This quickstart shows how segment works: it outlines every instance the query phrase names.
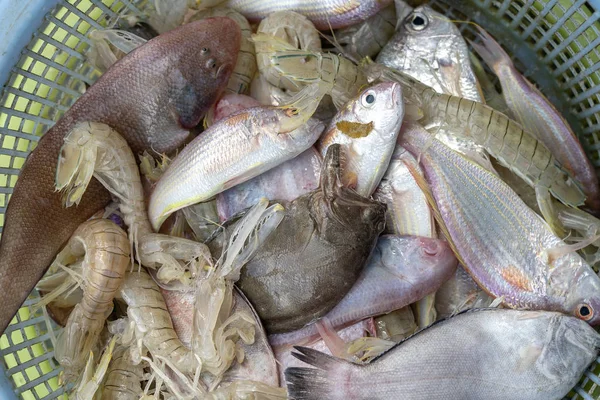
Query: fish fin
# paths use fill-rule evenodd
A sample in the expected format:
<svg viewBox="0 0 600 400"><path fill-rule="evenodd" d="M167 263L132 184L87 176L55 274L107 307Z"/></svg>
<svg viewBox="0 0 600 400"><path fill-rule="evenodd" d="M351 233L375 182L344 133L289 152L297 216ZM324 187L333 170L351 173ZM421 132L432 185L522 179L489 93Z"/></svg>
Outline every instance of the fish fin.
<svg viewBox="0 0 600 400"><path fill-rule="evenodd" d="M505 299L504 296L500 296L502 297L498 297L493 300L491 304L490 302L489 308L497 308L503 303Z"/></svg>
<svg viewBox="0 0 600 400"><path fill-rule="evenodd" d="M323 317L315 323L315 327L316 327L322 339L328 348L334 356L345 359L348 355L346 351L346 344L340 336L333 326L331 322L327 317Z"/></svg>
<svg viewBox="0 0 600 400"><path fill-rule="evenodd" d="M558 217L558 215L553 205L552 197L549 190L538 183L535 187L536 200L541 213L544 219L555 234L560 237L564 237L566 233L564 226L561 223Z"/></svg>
<svg viewBox="0 0 600 400"><path fill-rule="evenodd" d="M495 39L488 33L479 26L477 28L479 32L479 38L483 44L480 44L469 41L471 45L483 60L492 70L497 71L497 67L502 64L512 66L512 62L509 56Z"/></svg>
<svg viewBox="0 0 600 400"><path fill-rule="evenodd" d="M594 236L583 239L576 243L568 245L567 244L547 249L543 251L547 258L549 264L553 264L556 260L564 255L580 250L592 244L600 239L600 234L595 236Z"/></svg>
<svg viewBox="0 0 600 400"><path fill-rule="evenodd" d="M90 123L85 122L76 125L65 137L63 146L61 148L55 178L55 187L57 191L63 191L63 200L66 208L79 203L93 175L96 161L96 144L92 137L92 127Z"/></svg>
<svg viewBox="0 0 600 400"><path fill-rule="evenodd" d="M333 144L328 147L322 166L320 187L326 198L332 197L332 194L338 192L341 185L340 171L341 169L341 144Z"/></svg>
<svg viewBox="0 0 600 400"><path fill-rule="evenodd" d="M335 400L341 400L349 398L349 386L347 381L349 377L351 370L356 367L350 362L330 356L315 350L309 348L297 346L293 348L298 352L293 352L292 355L302 361L317 368L287 368L284 374L286 379L289 397L298 400L320 400L324 399Z"/></svg>
<svg viewBox="0 0 600 400"><path fill-rule="evenodd" d="M452 250L460 264L465 265L464 261L460 255L457 248L452 239L448 229L444 222L436 203L430 188L424 177L421 174L414 166L409 163L403 162L415 180L420 189L422 190L429 205L432 211L434 218L437 222L444 236L447 240Z"/></svg>

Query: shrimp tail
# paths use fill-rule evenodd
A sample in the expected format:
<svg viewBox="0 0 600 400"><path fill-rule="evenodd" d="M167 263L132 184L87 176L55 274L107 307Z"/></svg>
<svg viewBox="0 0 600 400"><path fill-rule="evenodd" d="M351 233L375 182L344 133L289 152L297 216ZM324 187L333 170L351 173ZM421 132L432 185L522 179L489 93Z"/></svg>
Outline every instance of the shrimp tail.
<svg viewBox="0 0 600 400"><path fill-rule="evenodd" d="M87 123L77 125L65 136L64 143L61 149L55 179L55 185L56 191L63 191L63 201L66 207L79 203L93 175L97 154L96 147L88 130L82 129L82 125L90 125Z"/></svg>

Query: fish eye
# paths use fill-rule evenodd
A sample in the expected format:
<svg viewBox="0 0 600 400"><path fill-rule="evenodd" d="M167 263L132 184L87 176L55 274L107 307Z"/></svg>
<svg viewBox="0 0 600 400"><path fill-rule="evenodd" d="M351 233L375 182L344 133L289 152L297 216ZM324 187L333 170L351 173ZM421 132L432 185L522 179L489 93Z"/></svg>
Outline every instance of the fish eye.
<svg viewBox="0 0 600 400"><path fill-rule="evenodd" d="M371 107L375 102L376 98L373 92L371 90L363 95L361 102L364 107Z"/></svg>
<svg viewBox="0 0 600 400"><path fill-rule="evenodd" d="M413 13L413 14L410 18L410 24L412 28L416 31L420 31L426 28L428 24L428 19L424 14L420 13L416 12L418 13Z"/></svg>
<svg viewBox="0 0 600 400"><path fill-rule="evenodd" d="M588 304L579 304L576 309L576 316L581 319L585 321L588 321L592 319L594 315L593 308Z"/></svg>

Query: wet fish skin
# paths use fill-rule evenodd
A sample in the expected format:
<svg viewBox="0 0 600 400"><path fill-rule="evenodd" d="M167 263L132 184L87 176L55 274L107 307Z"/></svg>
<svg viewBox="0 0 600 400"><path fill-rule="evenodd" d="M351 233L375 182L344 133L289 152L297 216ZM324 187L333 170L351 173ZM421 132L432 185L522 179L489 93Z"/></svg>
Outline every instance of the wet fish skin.
<svg viewBox="0 0 600 400"><path fill-rule="evenodd" d="M370 87L351 100L337 113L316 145L323 157L329 146L337 142L343 146L346 160L343 165L344 173L342 179L344 183L352 185L358 193L364 196L370 196L378 186L389 164L396 142L404 114L404 109L402 101L402 91L399 84L391 82L385 82Z"/></svg>
<svg viewBox="0 0 600 400"><path fill-rule="evenodd" d="M184 148L169 166L158 182L150 199L148 210L151 223L156 230L171 213L189 205L204 201L229 188L246 181L298 155L314 144L325 126L319 121L312 119L291 132L281 132L283 125L293 118L283 109L270 106L261 106L239 111L213 125Z"/></svg>
<svg viewBox="0 0 600 400"><path fill-rule="evenodd" d="M417 80L431 87L439 93L451 94L466 98L474 101L481 102L483 98L475 75L471 67L467 45L457 28L447 17L433 10L428 6L419 6L412 11L400 24L395 34L378 55L376 61L389 67L402 71Z"/></svg>
<svg viewBox="0 0 600 400"><path fill-rule="evenodd" d="M390 312L405 306L437 290L441 284L451 277L458 263L446 241L422 237L384 235L379 238L376 249L357 281L345 297L331 310L325 316L336 329L343 328L366 318ZM269 341L273 347L281 347L310 344L320 337L314 323L297 331L269 336Z"/></svg>
<svg viewBox="0 0 600 400"><path fill-rule="evenodd" d="M385 205L359 195L354 191L342 185L340 181L340 145L332 145L323 164L319 189L302 196L291 202L279 202L285 208L285 215L276 232L269 237L242 271L241 277L237 284L253 305L269 333L280 333L298 329L327 313L345 296L357 279L376 243L377 238L384 228L385 220Z"/></svg>
<svg viewBox="0 0 600 400"><path fill-rule="evenodd" d="M86 92L40 140L37 147L28 157L21 171L7 208L0 246L0 281L2 308L0 315L0 333L4 330L56 254L78 226L111 201L108 192L94 178L77 207L64 208L60 193L55 192L55 177L57 162L64 136L79 122L92 121L105 123L119 131L136 153L152 149L159 152L168 152L182 144L188 136L188 129L195 125L224 89L235 60L239 43L239 29L230 19L220 18L187 25L149 41L118 62L93 85ZM200 51L204 47L210 50L206 55Z"/></svg>
<svg viewBox="0 0 600 400"><path fill-rule="evenodd" d="M503 297L503 303L509 307L555 311L559 311L578 316L594 326L600 324L600 279L588 264L575 252L552 252L565 245L542 219L530 209L508 185L495 175L434 139L422 127L411 125L403 129L402 146L420 158L426 179L450 239L464 266L479 286L495 297Z"/></svg>
<svg viewBox="0 0 600 400"><path fill-rule="evenodd" d="M569 124L543 94L524 77L519 72L508 55L490 34L479 28L482 44L472 43L472 46L499 78L503 94L511 113L520 124L542 142L581 185L586 195L586 205L596 212L600 212L600 185L594 168Z"/></svg>
<svg viewBox="0 0 600 400"><path fill-rule="evenodd" d="M299 346L295 357L318 368L288 368L285 373L290 397L296 400L328 399L332 400L353 399L384 400L398 398L409 400L450 399L479 399L494 400L517 399L540 400L560 400L571 390L585 370L597 356L600 337L589 325L577 319L560 313L493 309L469 311L435 324L400 343L367 365L357 365Z"/></svg>
<svg viewBox="0 0 600 400"><path fill-rule="evenodd" d="M270 200L278 200L291 201L318 188L322 162L321 155L312 147L296 157L246 182L229 189L217 195L217 208L220 220L225 221L237 213L254 205L262 196Z"/></svg>
<svg viewBox="0 0 600 400"><path fill-rule="evenodd" d="M224 6L232 8L241 13L251 22L257 22L274 12L279 11L295 11L305 16L314 23L317 29L321 30L336 29L355 24L365 20L392 3L392 0L327 0L323 1L301 0L283 0L278 1L270 0L229 0Z"/></svg>

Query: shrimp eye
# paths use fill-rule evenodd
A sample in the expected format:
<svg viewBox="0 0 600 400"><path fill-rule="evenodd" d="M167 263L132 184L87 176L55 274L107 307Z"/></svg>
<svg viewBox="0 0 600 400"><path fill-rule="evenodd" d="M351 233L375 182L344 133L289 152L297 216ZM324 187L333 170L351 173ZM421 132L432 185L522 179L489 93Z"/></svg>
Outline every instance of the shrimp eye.
<svg viewBox="0 0 600 400"><path fill-rule="evenodd" d="M576 316L581 319L587 321L591 320L593 318L594 314L593 310L591 306L587 304L579 304L577 307L576 312Z"/></svg>
<svg viewBox="0 0 600 400"><path fill-rule="evenodd" d="M410 23L412 28L416 31L420 31L424 29L428 25L428 21L427 17L423 14L419 13L414 13L411 18Z"/></svg>
<svg viewBox="0 0 600 400"><path fill-rule="evenodd" d="M374 104L376 99L374 94L372 92L368 92L364 95L363 96L362 101L362 105L365 107L370 107Z"/></svg>

